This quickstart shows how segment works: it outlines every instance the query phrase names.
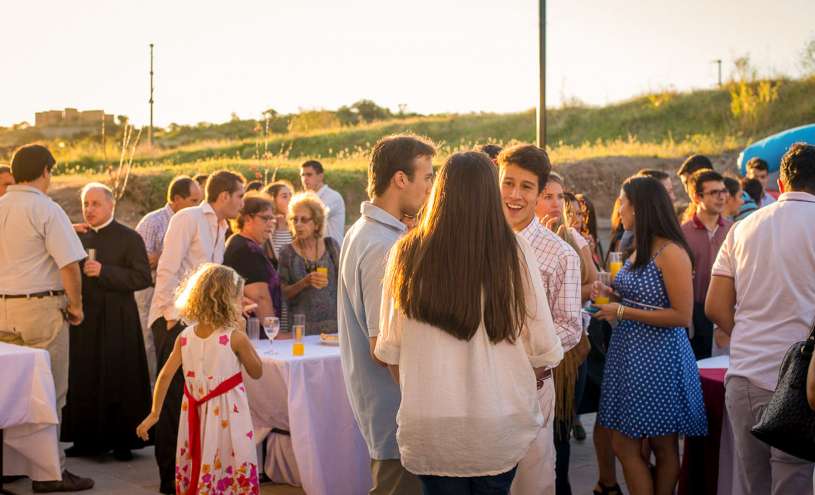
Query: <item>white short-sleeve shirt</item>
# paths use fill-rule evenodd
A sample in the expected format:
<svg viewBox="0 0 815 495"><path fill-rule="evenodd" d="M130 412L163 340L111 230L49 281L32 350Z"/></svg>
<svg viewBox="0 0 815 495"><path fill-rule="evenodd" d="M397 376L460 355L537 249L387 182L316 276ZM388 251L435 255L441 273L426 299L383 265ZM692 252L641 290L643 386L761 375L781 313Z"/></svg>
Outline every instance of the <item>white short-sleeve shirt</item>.
<svg viewBox="0 0 815 495"><path fill-rule="evenodd" d="M812 223L815 218L815 196L801 192L790 192L781 195L778 201L757 211L745 219L734 224L722 245L712 269L712 275L733 278L736 292L735 325L731 336L729 376L745 377L754 385L766 390L776 389L780 364L789 347L794 343L806 339L815 319L815 230Z"/></svg>

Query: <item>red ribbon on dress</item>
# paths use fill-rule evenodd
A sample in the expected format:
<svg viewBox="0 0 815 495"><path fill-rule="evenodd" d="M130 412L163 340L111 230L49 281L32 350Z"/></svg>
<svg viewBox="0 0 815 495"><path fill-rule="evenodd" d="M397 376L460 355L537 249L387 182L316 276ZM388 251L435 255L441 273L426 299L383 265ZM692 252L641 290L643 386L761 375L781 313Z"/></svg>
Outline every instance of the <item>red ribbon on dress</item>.
<svg viewBox="0 0 815 495"><path fill-rule="evenodd" d="M192 471L190 481L190 485L187 491L187 495L197 495L198 482L201 466L201 453L200 424L199 407L211 399L222 395L235 388L242 383L242 373L239 372L220 383L217 387L212 390L200 399L196 399L189 391L185 382L184 393L188 400L188 426L189 450L192 460Z"/></svg>

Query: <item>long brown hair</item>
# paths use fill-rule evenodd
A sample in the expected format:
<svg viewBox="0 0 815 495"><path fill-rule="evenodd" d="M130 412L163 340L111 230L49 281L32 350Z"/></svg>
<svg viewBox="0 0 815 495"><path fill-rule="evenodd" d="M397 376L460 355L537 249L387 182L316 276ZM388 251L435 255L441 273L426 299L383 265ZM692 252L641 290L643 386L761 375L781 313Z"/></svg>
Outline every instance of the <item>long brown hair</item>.
<svg viewBox="0 0 815 495"><path fill-rule="evenodd" d="M506 341L513 343L520 332L527 313L524 297L524 280L527 270L515 236L504 216L498 186L497 170L487 156L477 151L453 154L442 167L418 226L397 243L387 273L391 294L400 310L408 317L437 327L459 339L467 341L474 336L482 320L491 343Z"/></svg>

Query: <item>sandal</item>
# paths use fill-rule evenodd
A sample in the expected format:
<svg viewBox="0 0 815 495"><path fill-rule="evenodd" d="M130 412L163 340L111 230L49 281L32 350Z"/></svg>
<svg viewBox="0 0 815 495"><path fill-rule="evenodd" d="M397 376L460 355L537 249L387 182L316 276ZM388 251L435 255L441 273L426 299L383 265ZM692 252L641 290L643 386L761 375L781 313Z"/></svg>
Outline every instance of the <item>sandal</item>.
<svg viewBox="0 0 815 495"><path fill-rule="evenodd" d="M618 483L616 483L612 486L606 486L599 482L595 485L601 489L599 492L596 488L592 491L594 495L624 495Z"/></svg>
<svg viewBox="0 0 815 495"><path fill-rule="evenodd" d="M573 433L575 440L580 441L585 441L587 435L583 425L579 423L575 423L573 426Z"/></svg>

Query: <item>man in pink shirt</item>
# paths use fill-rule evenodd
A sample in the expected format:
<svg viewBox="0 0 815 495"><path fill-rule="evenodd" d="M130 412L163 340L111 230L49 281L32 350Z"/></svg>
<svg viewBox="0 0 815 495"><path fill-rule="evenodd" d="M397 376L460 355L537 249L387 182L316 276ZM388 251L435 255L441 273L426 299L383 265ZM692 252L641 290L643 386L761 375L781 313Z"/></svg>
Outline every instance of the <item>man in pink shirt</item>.
<svg viewBox="0 0 815 495"><path fill-rule="evenodd" d="M694 260L694 274L693 278L694 296L693 329L691 344L697 360L710 357L712 352L713 326L704 314L704 305L714 260L732 224L730 220L724 218L722 214L728 198L728 191L724 184L724 178L716 171L709 169L703 169L692 174L687 181L687 190L691 196L691 201L681 227L684 235L691 249Z"/></svg>

